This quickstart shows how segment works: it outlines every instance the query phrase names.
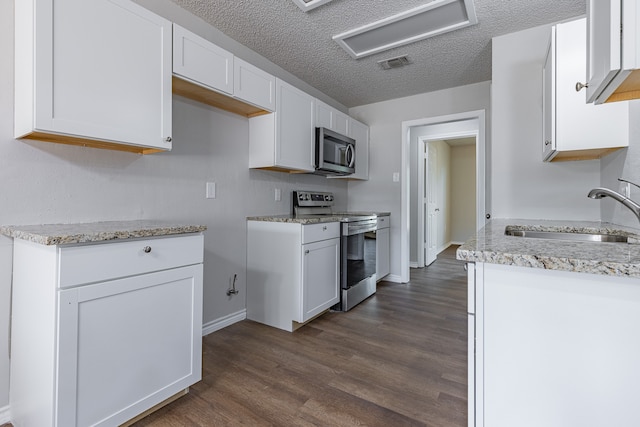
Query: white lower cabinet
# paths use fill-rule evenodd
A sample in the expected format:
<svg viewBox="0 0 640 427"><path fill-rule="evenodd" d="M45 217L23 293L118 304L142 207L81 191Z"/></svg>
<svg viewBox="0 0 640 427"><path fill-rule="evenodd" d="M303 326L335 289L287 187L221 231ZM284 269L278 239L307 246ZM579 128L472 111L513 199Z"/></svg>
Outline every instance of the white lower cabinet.
<svg viewBox="0 0 640 427"><path fill-rule="evenodd" d="M288 331L292 331L339 302L340 244L338 222L305 225L298 223L259 221L248 221L247 270L247 318L265 324Z"/></svg>
<svg viewBox="0 0 640 427"><path fill-rule="evenodd" d="M14 246L14 271L12 323L11 404L12 422L16 427L114 426L122 424L189 387L201 379L202 294L203 270L203 235L195 235L73 246L47 246L16 240ZM85 283L71 285L58 278L81 264L89 271L94 270L96 274L87 276ZM78 255L63 263L68 251ZM109 280L103 280L105 270L112 272ZM183 265L175 266L172 262L177 256Z"/></svg>
<svg viewBox="0 0 640 427"><path fill-rule="evenodd" d="M376 242L376 276L378 281L387 276L390 272L390 216L379 216L377 219Z"/></svg>
<svg viewBox="0 0 640 427"><path fill-rule="evenodd" d="M481 263L476 263L475 286L475 359L469 359L470 371L475 371L475 393L469 396L469 408L475 407L474 426L501 427L565 427L636 426L640 417L636 400L640 393L640 366L637 361L640 350L640 279Z"/></svg>

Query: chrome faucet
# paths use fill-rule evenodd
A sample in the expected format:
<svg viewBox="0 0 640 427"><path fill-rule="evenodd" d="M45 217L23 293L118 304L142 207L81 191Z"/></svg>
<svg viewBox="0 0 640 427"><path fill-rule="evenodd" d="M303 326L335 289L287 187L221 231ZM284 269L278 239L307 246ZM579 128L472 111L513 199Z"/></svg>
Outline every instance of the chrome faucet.
<svg viewBox="0 0 640 427"><path fill-rule="evenodd" d="M594 188L588 193L588 197L594 199L601 199L605 197L610 197L619 202L632 211L640 222L640 204L639 204L619 193L610 189L604 188ZM622 182L627 182L637 186L637 185L628 181L621 179L618 180Z"/></svg>

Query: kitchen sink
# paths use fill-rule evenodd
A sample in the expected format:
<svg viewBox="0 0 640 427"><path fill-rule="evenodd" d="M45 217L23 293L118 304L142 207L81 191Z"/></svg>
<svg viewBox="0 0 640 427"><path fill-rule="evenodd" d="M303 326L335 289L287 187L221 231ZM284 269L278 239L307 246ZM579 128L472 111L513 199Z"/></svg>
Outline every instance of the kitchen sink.
<svg viewBox="0 0 640 427"><path fill-rule="evenodd" d="M628 236L619 234L593 233L563 232L555 231L519 230L521 229L512 229L508 227L505 230L505 235L509 236L556 240L580 241L591 242L607 242L624 243L628 242Z"/></svg>

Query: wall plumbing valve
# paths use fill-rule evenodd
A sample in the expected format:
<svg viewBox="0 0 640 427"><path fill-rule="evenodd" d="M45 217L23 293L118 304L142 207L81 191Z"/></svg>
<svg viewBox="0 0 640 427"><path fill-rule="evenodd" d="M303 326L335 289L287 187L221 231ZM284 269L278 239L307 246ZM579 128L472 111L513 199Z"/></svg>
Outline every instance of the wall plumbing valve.
<svg viewBox="0 0 640 427"><path fill-rule="evenodd" d="M236 295L240 292L236 289L235 283L236 285L237 274L234 274L231 286L226 292L228 296L235 295Z"/></svg>

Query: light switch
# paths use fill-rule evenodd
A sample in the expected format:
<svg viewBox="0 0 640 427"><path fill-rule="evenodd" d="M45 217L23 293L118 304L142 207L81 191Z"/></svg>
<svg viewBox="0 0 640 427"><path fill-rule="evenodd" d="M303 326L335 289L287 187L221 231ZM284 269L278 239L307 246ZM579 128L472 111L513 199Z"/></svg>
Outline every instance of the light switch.
<svg viewBox="0 0 640 427"><path fill-rule="evenodd" d="M281 201L281 189L279 188L275 188L275 201Z"/></svg>
<svg viewBox="0 0 640 427"><path fill-rule="evenodd" d="M398 172L394 172L392 176L393 183L394 182L399 182L400 180L400 173Z"/></svg>
<svg viewBox="0 0 640 427"><path fill-rule="evenodd" d="M206 198L211 199L215 199L216 197L216 183L214 182L207 182L206 185Z"/></svg>

